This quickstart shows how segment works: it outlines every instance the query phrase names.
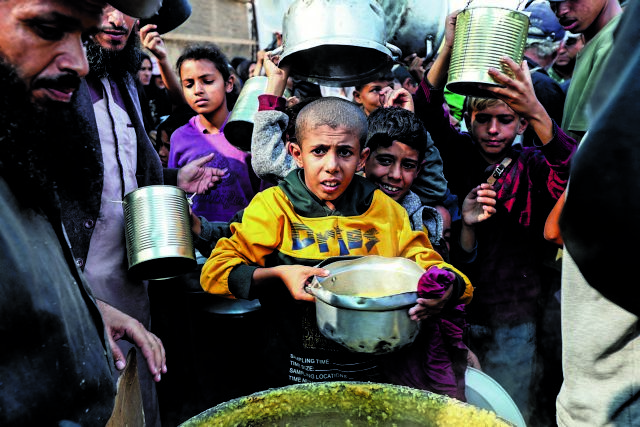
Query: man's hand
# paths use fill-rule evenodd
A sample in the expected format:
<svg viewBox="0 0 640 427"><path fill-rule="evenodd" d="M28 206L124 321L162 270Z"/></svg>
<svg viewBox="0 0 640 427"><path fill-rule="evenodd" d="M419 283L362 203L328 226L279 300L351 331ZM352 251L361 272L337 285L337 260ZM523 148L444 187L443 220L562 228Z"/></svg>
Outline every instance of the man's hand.
<svg viewBox="0 0 640 427"><path fill-rule="evenodd" d="M163 40L160 35L156 30L157 26L153 24L148 24L140 29L140 39L142 44L144 48L148 49L159 60L163 60L167 58L167 53L165 45Z"/></svg>
<svg viewBox="0 0 640 427"><path fill-rule="evenodd" d="M126 357L115 342L123 338L139 347L147 362L149 371L153 376L156 382L161 381L161 375L167 372L165 351L162 342L157 336L146 330L140 322L103 301L97 300L97 304L103 319L114 359L114 363L117 369L121 371L125 368L126 362Z"/></svg>
<svg viewBox="0 0 640 427"><path fill-rule="evenodd" d="M205 165L214 158L215 152L192 161L188 163L179 170L177 179L178 187L189 193L203 194L212 189L217 185L227 173L228 169L222 169L207 167Z"/></svg>

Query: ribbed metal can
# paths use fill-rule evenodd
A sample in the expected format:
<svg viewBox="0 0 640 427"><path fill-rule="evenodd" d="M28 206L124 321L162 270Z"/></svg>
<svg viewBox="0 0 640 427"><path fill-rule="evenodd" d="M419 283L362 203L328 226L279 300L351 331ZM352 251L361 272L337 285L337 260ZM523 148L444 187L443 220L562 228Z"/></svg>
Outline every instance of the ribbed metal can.
<svg viewBox="0 0 640 427"><path fill-rule="evenodd" d="M167 185L154 185L139 188L127 194L123 202L125 225L125 234L129 272L133 276L140 279L159 279L173 277L193 270L197 265L190 227L189 207L185 192L178 187Z"/></svg>
<svg viewBox="0 0 640 427"><path fill-rule="evenodd" d="M518 64L522 63L529 25L529 18L525 13L515 10L497 7L473 7L462 11L457 15L454 43L449 70L448 81L446 87L452 92L467 96L488 97L495 97L490 92L480 89L479 85L499 86L488 73L488 68L495 68L513 77L512 71L501 63L501 58L507 56L511 58Z"/></svg>

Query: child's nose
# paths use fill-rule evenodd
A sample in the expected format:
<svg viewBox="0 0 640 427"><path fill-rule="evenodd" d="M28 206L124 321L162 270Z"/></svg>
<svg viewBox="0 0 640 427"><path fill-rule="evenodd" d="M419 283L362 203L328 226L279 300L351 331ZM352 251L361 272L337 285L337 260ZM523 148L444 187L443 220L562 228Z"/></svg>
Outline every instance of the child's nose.
<svg viewBox="0 0 640 427"><path fill-rule="evenodd" d="M401 177L401 168L399 164L394 164L389 168L388 177L392 179L399 180Z"/></svg>
<svg viewBox="0 0 640 427"><path fill-rule="evenodd" d="M333 172L337 170L338 164L338 157L336 154L328 153L325 158L325 167L328 172Z"/></svg>

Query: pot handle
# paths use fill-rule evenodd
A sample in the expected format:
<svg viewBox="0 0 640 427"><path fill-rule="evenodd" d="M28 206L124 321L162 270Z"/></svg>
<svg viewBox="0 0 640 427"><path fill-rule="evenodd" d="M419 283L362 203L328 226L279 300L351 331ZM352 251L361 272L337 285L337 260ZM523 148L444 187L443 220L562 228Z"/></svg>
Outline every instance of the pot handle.
<svg viewBox="0 0 640 427"><path fill-rule="evenodd" d="M283 45L279 46L275 49L271 51L266 52L266 55L271 56L281 55L284 50Z"/></svg>
<svg viewBox="0 0 640 427"><path fill-rule="evenodd" d="M426 52L425 56L426 60L430 60L434 54L434 37L432 34L428 34L425 39L425 44Z"/></svg>
<svg viewBox="0 0 640 427"><path fill-rule="evenodd" d="M392 44L387 42L385 45L391 52L392 59L395 61L399 59L402 55L402 53L401 49L396 46Z"/></svg>
<svg viewBox="0 0 640 427"><path fill-rule="evenodd" d="M304 290L315 297L317 297L317 290L320 289L320 285L318 281L316 276L314 276L310 284L305 285Z"/></svg>

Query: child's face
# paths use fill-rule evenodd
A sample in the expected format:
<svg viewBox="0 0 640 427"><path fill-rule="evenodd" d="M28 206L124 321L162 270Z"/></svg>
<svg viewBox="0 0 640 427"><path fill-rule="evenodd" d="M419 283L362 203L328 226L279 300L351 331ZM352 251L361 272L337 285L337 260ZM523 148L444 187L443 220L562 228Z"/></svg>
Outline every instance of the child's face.
<svg viewBox="0 0 640 427"><path fill-rule="evenodd" d="M505 103L501 102L482 110L474 111L468 117L469 131L480 148L488 157L495 157L501 155L506 149L510 147L517 135L522 134L526 128L527 122L514 113Z"/></svg>
<svg viewBox="0 0 640 427"><path fill-rule="evenodd" d="M360 91L354 91L353 95L355 102L362 105L367 116L381 106L381 98L380 93L384 88L389 87L393 88L393 81L382 80L378 81L375 81L365 84Z"/></svg>
<svg viewBox="0 0 640 427"><path fill-rule="evenodd" d="M162 129L157 137L158 139L159 137L158 152L163 167L167 167L168 163L168 158L170 151L170 137L166 130Z"/></svg>
<svg viewBox="0 0 640 427"><path fill-rule="evenodd" d="M397 202L404 197L409 190L420 169L419 155L418 151L407 145L398 141L394 141L390 147L379 147L371 153L365 164L365 171L367 179L374 183L385 193Z"/></svg>
<svg viewBox="0 0 640 427"><path fill-rule="evenodd" d="M186 100L189 105L196 113L205 115L214 113L224 106L226 109L226 94L232 90L234 82L230 79L226 81L213 62L204 60L186 60L181 64L180 75L183 91Z"/></svg>
<svg viewBox="0 0 640 427"><path fill-rule="evenodd" d="M305 182L310 191L326 204L331 209L335 208L332 202L342 195L352 181L354 175L358 169L362 168L367 157L369 149L360 150L360 144L355 134L345 127L332 128L325 125L311 129L305 133L303 140L291 144L291 152L298 166L304 169Z"/></svg>
<svg viewBox="0 0 640 427"><path fill-rule="evenodd" d="M152 74L152 65L150 60L144 59L141 64L140 68L138 71L138 78L143 86L149 85L151 80Z"/></svg>

